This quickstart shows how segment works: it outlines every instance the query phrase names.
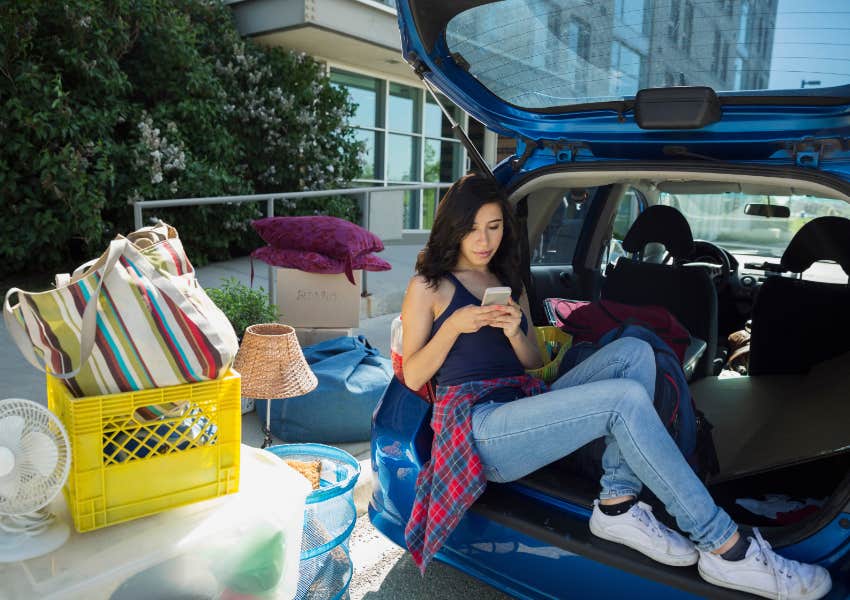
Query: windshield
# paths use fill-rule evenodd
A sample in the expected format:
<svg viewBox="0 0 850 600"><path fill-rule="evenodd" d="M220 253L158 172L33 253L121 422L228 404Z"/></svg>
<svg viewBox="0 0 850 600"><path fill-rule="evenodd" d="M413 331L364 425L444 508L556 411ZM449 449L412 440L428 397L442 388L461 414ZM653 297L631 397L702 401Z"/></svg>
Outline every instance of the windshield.
<svg viewBox="0 0 850 600"><path fill-rule="evenodd" d="M484 4L456 15L446 27L448 49L469 64L469 72L500 99L524 108L541 108L623 99L643 88L705 84L718 91L771 90L832 87L846 84L850 78L850 45L846 40L850 24L850 4L845 0L593 0L506 0Z"/></svg>
<svg viewBox="0 0 850 600"><path fill-rule="evenodd" d="M674 194L661 192L658 203L672 206L681 211L688 221L695 239L700 239L716 243L734 255L741 264L752 262L754 258L769 259L773 262L778 262L794 234L806 223L817 217L826 216L837 216L850 218L850 204L841 200L804 196L771 196L738 193L712 194ZM824 261L815 265L804 274L805 279L846 282L847 277L838 265ZM790 214L788 218L759 216L744 213L747 205L771 205L788 207Z"/></svg>

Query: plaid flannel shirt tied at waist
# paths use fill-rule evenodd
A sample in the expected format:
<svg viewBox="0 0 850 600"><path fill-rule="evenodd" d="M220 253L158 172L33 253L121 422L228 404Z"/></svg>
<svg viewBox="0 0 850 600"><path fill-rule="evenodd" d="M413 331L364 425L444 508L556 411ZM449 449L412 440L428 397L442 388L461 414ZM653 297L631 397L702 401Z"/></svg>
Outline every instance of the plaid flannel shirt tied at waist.
<svg viewBox="0 0 850 600"><path fill-rule="evenodd" d="M451 386L439 386L430 424L434 432L430 459L423 467L417 478L415 498L410 518L405 529L405 540L414 560L422 573L468 509L485 489L486 483L482 464L475 447L472 431L472 407L477 401L496 389L507 387L520 389L523 396L531 396L547 391L546 383L528 375L473 381Z"/></svg>

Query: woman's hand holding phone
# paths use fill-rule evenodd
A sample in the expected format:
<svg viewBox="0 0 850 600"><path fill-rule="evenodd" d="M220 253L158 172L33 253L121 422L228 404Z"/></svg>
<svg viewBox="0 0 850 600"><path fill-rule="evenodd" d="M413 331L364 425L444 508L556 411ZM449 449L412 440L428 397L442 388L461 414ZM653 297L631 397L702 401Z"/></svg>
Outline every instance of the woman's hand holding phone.
<svg viewBox="0 0 850 600"><path fill-rule="evenodd" d="M482 306L497 306L500 310L493 314L493 318L489 324L490 326L502 328L507 337L514 337L520 330L520 326L522 314L518 305L511 299L511 287L491 287L486 289L482 301Z"/></svg>
<svg viewBox="0 0 850 600"><path fill-rule="evenodd" d="M447 320L458 333L473 333L478 331L481 327L492 325L495 319L502 311L506 307L494 305L488 306L467 305L456 310Z"/></svg>
<svg viewBox="0 0 850 600"><path fill-rule="evenodd" d="M502 328L505 335L509 338L514 337L521 332L520 325L521 325L522 313L520 308L509 296L507 304L498 307L501 311L495 314L490 326Z"/></svg>
<svg viewBox="0 0 850 600"><path fill-rule="evenodd" d="M519 307L511 298L511 289L507 287L490 287L485 290L481 306L469 305L455 311L449 319L458 333L473 333L485 326L490 326L502 328L506 336L513 337L518 333L522 315Z"/></svg>

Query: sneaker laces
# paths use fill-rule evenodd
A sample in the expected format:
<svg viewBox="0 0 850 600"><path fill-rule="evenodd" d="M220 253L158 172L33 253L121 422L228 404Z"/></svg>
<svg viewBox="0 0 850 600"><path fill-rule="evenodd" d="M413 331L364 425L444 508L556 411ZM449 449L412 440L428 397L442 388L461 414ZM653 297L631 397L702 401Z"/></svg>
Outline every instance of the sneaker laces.
<svg viewBox="0 0 850 600"><path fill-rule="evenodd" d="M642 502L638 502L632 507L631 511L636 519L648 527L658 538L663 538L667 528L665 527L657 520L652 511L652 507Z"/></svg>
<svg viewBox="0 0 850 600"><path fill-rule="evenodd" d="M771 569L774 576L777 587L777 591L779 600L787 598L789 581L795 577L802 578L803 574L801 570L802 564L797 561L785 558L773 551L771 546L761 535L757 528L753 528L754 537L749 538L756 544L758 549L755 558Z"/></svg>

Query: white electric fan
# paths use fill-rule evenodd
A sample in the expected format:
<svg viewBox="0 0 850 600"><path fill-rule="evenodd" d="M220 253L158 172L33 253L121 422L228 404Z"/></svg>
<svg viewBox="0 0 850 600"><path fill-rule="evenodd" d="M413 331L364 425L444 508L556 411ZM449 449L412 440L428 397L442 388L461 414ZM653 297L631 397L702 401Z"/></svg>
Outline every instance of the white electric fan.
<svg viewBox="0 0 850 600"><path fill-rule="evenodd" d="M70 443L64 427L54 414L45 407L29 400L13 398L0 400L0 562L12 562L29 559L53 551L66 541L70 532L68 525L49 512L45 508L60 491L68 476L70 465Z"/></svg>

